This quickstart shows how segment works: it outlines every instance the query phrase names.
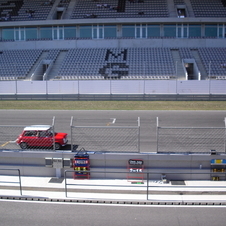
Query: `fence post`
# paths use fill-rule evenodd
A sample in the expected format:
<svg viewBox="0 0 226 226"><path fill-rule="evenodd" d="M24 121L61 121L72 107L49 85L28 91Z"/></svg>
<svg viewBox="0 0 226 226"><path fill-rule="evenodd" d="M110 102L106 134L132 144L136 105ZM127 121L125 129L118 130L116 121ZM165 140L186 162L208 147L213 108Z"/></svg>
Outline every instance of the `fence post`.
<svg viewBox="0 0 226 226"><path fill-rule="evenodd" d="M18 98L17 99L18 94L17 96L18 92L18 88L17 79L16 77L15 84L15 91L16 101Z"/></svg>
<svg viewBox="0 0 226 226"><path fill-rule="evenodd" d="M138 117L138 153L140 153L140 117Z"/></svg>
<svg viewBox="0 0 226 226"><path fill-rule="evenodd" d="M20 191L21 197L22 195L22 191L21 178L20 170L18 169L19 181Z"/></svg>
<svg viewBox="0 0 226 226"><path fill-rule="evenodd" d="M55 127L54 129L55 123L55 117L54 115L52 122L53 136L53 150L56 151L55 144Z"/></svg>
<svg viewBox="0 0 226 226"><path fill-rule="evenodd" d="M156 138L157 148L156 146L157 150L156 150L158 154L158 135L159 123L158 116L156 119Z"/></svg>
<svg viewBox="0 0 226 226"><path fill-rule="evenodd" d="M80 80L78 76L78 97L80 97Z"/></svg>
<svg viewBox="0 0 226 226"><path fill-rule="evenodd" d="M110 88L109 86L110 90L109 89L110 96L110 100L112 96L112 78L110 76Z"/></svg>
<svg viewBox="0 0 226 226"><path fill-rule="evenodd" d="M224 120L225 124L225 130L224 143L224 148L226 153L226 116Z"/></svg>
<svg viewBox="0 0 226 226"><path fill-rule="evenodd" d="M67 181L66 183L67 178L66 175L67 171L64 172L65 184L65 197L67 197Z"/></svg>
<svg viewBox="0 0 226 226"><path fill-rule="evenodd" d="M0 169L1 170L5 171L3 170L10 171L17 171L18 172L19 182L8 182L11 183L19 183L20 194L22 197L22 191L21 178L20 169ZM12 176L11 174L10 176Z"/></svg>
<svg viewBox="0 0 226 226"><path fill-rule="evenodd" d="M46 78L46 99L48 99L48 80Z"/></svg>
<svg viewBox="0 0 226 226"><path fill-rule="evenodd" d="M71 131L70 130L71 134L71 150L72 152L74 148L73 147L73 116L71 117L71 121L70 125Z"/></svg>
<svg viewBox="0 0 226 226"><path fill-rule="evenodd" d="M147 192L146 197L148 198L146 198L148 201L149 197L149 193L148 195L149 189L149 173L147 173Z"/></svg>

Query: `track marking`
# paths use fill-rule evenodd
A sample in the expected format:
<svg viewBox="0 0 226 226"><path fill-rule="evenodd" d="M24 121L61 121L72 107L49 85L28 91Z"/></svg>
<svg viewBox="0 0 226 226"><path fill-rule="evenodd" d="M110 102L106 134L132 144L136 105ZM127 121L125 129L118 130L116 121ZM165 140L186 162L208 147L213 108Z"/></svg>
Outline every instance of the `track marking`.
<svg viewBox="0 0 226 226"><path fill-rule="evenodd" d="M116 118L109 118L113 121L108 123L107 122L107 126L112 125L110 124L115 124L116 120Z"/></svg>
<svg viewBox="0 0 226 226"><path fill-rule="evenodd" d="M3 147L10 143L16 143L16 139L15 141L8 141L1 145L0 147Z"/></svg>
<svg viewBox="0 0 226 226"><path fill-rule="evenodd" d="M44 204L57 205L74 205L93 206L115 206L119 207L146 208L226 208L226 206L214 205L215 206L211 205L146 205L138 204L140 205L134 204L116 204L98 203L88 203L70 202L66 202L44 201L26 200L22 200L12 199L14 200L6 199L1 199L0 202L9 202L28 203ZM36 198L35 196L34 199Z"/></svg>
<svg viewBox="0 0 226 226"><path fill-rule="evenodd" d="M3 147L7 145L7 144L11 142L9 141L5 143L0 146Z"/></svg>

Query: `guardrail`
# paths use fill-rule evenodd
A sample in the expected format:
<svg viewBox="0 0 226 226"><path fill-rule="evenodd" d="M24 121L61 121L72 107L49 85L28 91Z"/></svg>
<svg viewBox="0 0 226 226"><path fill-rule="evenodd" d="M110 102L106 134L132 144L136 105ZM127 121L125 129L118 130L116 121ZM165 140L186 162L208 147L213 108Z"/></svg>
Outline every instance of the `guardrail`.
<svg viewBox="0 0 226 226"><path fill-rule="evenodd" d="M0 169L0 171L17 171L18 173L18 177L19 181L18 182L12 181L14 182L10 181L3 181L5 182L1 181L0 182L1 183L18 183L19 185L20 194L22 197L22 189L21 178L21 174L19 169ZM4 173L4 176L12 176L10 175L5 175ZM1 173L0 175L2 176ZM14 176L16 175L11 175Z"/></svg>
<svg viewBox="0 0 226 226"><path fill-rule="evenodd" d="M149 181L150 175L159 175L159 182L160 180L163 184L164 183L170 180L170 175L172 178L172 175L180 175L185 174L190 175L193 173L177 173L173 172L165 173L155 173L145 172L147 173L143 173L144 177L143 181L138 182L135 182L139 184L140 184L139 188L144 187L142 188L146 188L146 200L149 200L150 187L154 187L149 185ZM68 173L71 173L72 174L76 172L81 172L79 171L71 170L67 170L64 172L65 184L65 197L68 197L68 186L77 186L79 185L68 183L67 182L67 177ZM115 187L127 187L131 189L133 187L138 187L136 186L131 184L129 185L105 185L107 184L101 185L97 185L93 183L94 184L89 183L91 184L82 184L83 187L84 186L88 186L86 187L92 186L96 186ZM113 172L93 171L86 171L86 173L99 173L108 174L115 173L119 174L124 173L122 174L126 174L129 172ZM196 173L194 174L207 175L211 175L213 176L218 174L216 173L213 172L209 173ZM197 186L188 186L186 185L186 188L197 188ZM219 188L219 186L208 186L208 188ZM165 185L164 188L172 188L172 185L169 186ZM226 172L225 172L220 175L224 175L226 179ZM146 185L145 183L143 186L141 182L143 182L146 181ZM220 187L226 189L226 186L222 186ZM181 186L176 185L174 185L178 188ZM181 179L182 182L185 179ZM133 182L131 181L127 180L129 181L127 182ZM71 175L70 178L71 180ZM181 180L176 180L179 181ZM81 184L79 184L80 185L81 187ZM184 186L185 184L184 185L181 185Z"/></svg>

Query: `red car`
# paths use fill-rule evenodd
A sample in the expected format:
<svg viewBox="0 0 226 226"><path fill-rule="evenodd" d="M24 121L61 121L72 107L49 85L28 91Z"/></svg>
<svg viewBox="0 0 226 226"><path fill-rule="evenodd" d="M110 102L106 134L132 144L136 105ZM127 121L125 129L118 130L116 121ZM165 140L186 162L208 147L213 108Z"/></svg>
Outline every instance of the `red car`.
<svg viewBox="0 0 226 226"><path fill-rule="evenodd" d="M55 146L55 149L58 150L63 146L64 146L68 143L67 137L68 133L56 133L54 134L51 126L47 125L30 125L32 126L25 127L23 131L19 136L16 141L19 146L23 149L25 149L29 147L51 147Z"/></svg>

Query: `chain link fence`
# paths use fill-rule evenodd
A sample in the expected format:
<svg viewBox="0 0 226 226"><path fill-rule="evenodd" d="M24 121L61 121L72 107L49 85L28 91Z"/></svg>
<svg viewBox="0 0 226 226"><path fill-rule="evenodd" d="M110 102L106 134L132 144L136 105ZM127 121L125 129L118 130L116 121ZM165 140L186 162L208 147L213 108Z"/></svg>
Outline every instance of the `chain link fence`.
<svg viewBox="0 0 226 226"><path fill-rule="evenodd" d="M52 150L56 150L57 148L55 143L54 128L54 124L55 118L53 118L53 120L52 125L34 125L30 126L20 125L16 126L14 125L8 126L10 125L0 125L0 150Z"/></svg>
<svg viewBox="0 0 226 226"><path fill-rule="evenodd" d="M83 147L85 150L90 151L113 152L140 152L140 131L139 118L137 126L80 126L75 126L71 125L71 139L72 151Z"/></svg>
<svg viewBox="0 0 226 226"><path fill-rule="evenodd" d="M117 126L113 125L109 126L109 122L106 126L73 126L71 123L70 130L71 128L70 139L67 148L72 150L70 151L75 151L79 149L84 148L88 151L113 152L136 152L136 153L140 151L140 119L138 119L138 126ZM54 150L52 151L58 150L57 146L57 142L53 135L48 134L51 130L54 135L54 119L52 124L48 130L39 130L40 125L36 125L37 129L33 129L26 131L23 135L22 141L18 141L19 136L23 133L25 126L14 126L0 125L0 150ZM43 125L42 127L48 127ZM36 126L30 126L32 128Z"/></svg>
<svg viewBox="0 0 226 226"><path fill-rule="evenodd" d="M218 152L225 152L226 132L225 128L189 128L161 127L157 127L157 152L166 152L179 153L183 152L194 153L210 153L210 150L215 150Z"/></svg>
<svg viewBox="0 0 226 226"><path fill-rule="evenodd" d="M24 126L7 126L1 125L0 128L0 149L19 149L21 148L17 145L16 140L18 138L19 134L21 134L23 130Z"/></svg>
<svg viewBox="0 0 226 226"><path fill-rule="evenodd" d="M54 128L50 126L48 131L28 130L26 130L23 134L24 128L27 126L1 126L0 124L0 150L16 150L14 149L23 150L55 150L55 139L53 135L54 133ZM20 138L20 135L22 135L22 138Z"/></svg>

